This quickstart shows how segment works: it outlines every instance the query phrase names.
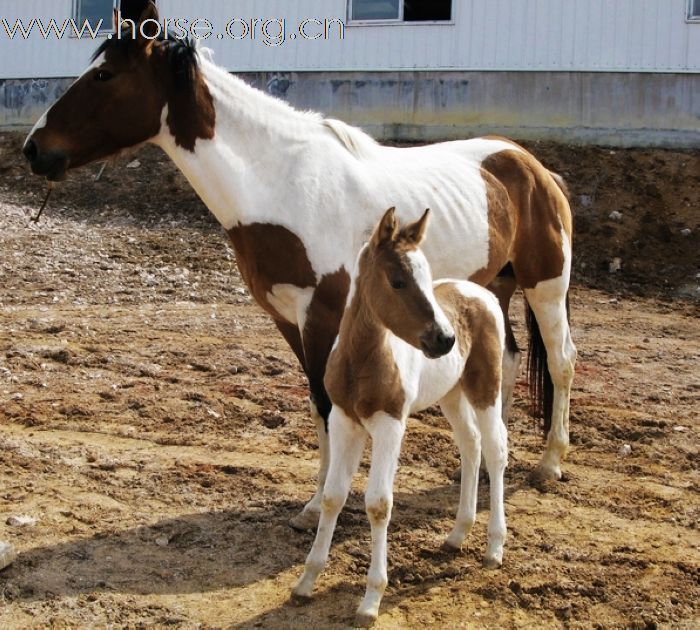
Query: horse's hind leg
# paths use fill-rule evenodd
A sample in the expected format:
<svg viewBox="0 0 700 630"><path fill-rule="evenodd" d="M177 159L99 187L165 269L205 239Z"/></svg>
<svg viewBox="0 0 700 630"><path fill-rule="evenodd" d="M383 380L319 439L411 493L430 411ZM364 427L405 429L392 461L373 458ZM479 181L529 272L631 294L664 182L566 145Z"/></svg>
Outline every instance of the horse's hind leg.
<svg viewBox="0 0 700 630"><path fill-rule="evenodd" d="M506 347L503 356L502 385L502 421L507 422L513 399L515 384L520 371L521 353L512 330L509 315L510 301L517 287L512 267L509 263L502 271L501 274L490 283L488 287L498 298L503 314L506 331Z"/></svg>
<svg viewBox="0 0 700 630"><path fill-rule="evenodd" d="M541 282L533 288L525 290L525 296L536 318L547 354L547 365L553 384L553 396L550 428L547 437L546 449L541 460L538 471L541 476L547 479L561 479L561 462L567 453L569 442L569 408L570 394L577 352L571 337L568 319L567 297L569 285L570 255L561 277ZM550 424L545 417L545 426Z"/></svg>

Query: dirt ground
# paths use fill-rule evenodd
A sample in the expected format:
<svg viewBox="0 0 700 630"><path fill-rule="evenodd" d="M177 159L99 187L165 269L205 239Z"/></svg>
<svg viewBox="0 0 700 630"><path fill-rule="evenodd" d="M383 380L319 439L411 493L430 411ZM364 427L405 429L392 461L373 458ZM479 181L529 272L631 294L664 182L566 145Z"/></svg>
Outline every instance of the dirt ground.
<svg viewBox="0 0 700 630"><path fill-rule="evenodd" d="M246 292L223 234L164 156L151 147L112 163L96 184L94 166L77 173L55 193L40 224L28 225L45 189L19 160L20 134L4 134L0 140L0 536L18 548L18 560L0 574L0 627L198 627L342 628L350 625L363 590L370 546L362 494L365 464L340 520L329 566L310 605L296 606L287 600L312 541L312 534L292 531L287 523L313 492L317 458L315 434L308 415L306 383L291 352ZM529 477L542 451L542 438L527 412L526 385L520 381L511 422L506 506L509 534L502 570L482 570L488 487L482 484L479 520L461 554L446 554L439 547L452 526L459 489L450 479L458 458L446 421L431 410L411 420L402 455L389 541L390 583L377 627L566 627L697 628L700 624L699 450L700 359L699 289L700 153L530 145L548 166L565 174L573 192L577 232L571 327L580 352L572 400L572 446L562 482L537 485ZM21 514L37 519L34 526L12 527L5 520ZM524 344L523 314L518 304L515 330ZM609 265L618 257L622 269L611 274ZM125 168L137 156L140 168Z"/></svg>

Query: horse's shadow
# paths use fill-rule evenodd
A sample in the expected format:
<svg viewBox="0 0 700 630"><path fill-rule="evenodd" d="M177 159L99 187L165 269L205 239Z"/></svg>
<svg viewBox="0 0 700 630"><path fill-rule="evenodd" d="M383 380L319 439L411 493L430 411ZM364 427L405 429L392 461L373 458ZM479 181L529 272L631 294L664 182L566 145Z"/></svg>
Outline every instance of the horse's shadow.
<svg viewBox="0 0 700 630"><path fill-rule="evenodd" d="M289 520L304 506L299 502L280 500L267 502L263 506L224 511L186 514L147 526L120 529L49 546L35 548L20 554L13 565L0 573L0 592L4 592L6 600L33 602L98 593L115 593L141 595L193 594L244 587L266 579L273 579L293 567L302 565L314 539L315 532L297 532L288 527ZM411 531L437 518L452 519L455 513L459 494L459 485L448 484L417 492L395 493L395 509L390 532ZM362 494L352 494L339 519L333 546L357 539L365 555L360 564L365 564L369 556L369 527L366 520ZM328 598L333 599L332 590L322 590L306 610L288 603L290 620L298 614L309 615ZM434 581L427 584L416 583L386 596L387 605L398 605L402 598L435 585ZM436 548L422 550L423 558L446 567L452 560L450 556ZM366 567L346 577L356 583L350 594L360 596ZM488 485L481 485L478 509L483 510L488 505ZM281 612L277 608L250 621L252 627ZM517 492L524 484L517 481L506 486L506 495ZM484 549L475 548L470 553L477 561ZM401 572L401 558L393 560L394 568Z"/></svg>

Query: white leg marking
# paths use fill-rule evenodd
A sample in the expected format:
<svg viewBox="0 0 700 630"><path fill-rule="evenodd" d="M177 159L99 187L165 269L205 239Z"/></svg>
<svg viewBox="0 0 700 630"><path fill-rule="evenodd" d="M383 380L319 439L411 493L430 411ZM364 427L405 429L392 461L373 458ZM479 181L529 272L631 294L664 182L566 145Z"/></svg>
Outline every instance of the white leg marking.
<svg viewBox="0 0 700 630"><path fill-rule="evenodd" d="M571 337L566 308L566 297L569 286L571 252L566 234L562 233L564 245L565 263L561 277L539 283L535 288L525 290L526 298L536 317L547 352L548 367L554 386L554 395L551 428L548 435L546 449L539 466L539 471L544 477L560 479L561 475L561 461L565 457L569 444L569 408L570 392L573 379L577 352Z"/></svg>
<svg viewBox="0 0 700 630"><path fill-rule="evenodd" d="M310 405L311 415L316 425L319 447L319 453L320 465L316 492L312 498L305 506L301 513L292 519L290 523L296 530L306 530L315 528L318 524L323 496L324 485L326 481L329 465L330 456L329 437L323 418L319 413L314 403L310 400Z"/></svg>
<svg viewBox="0 0 700 630"><path fill-rule="evenodd" d="M490 487L490 509L487 540L487 547L484 559L484 567L491 569L501 567L503 556L503 549L507 534L504 504L504 476L508 457L507 430L500 413L501 405L498 400L493 406L485 410L475 410L477 421L481 435L482 451L489 475Z"/></svg>
<svg viewBox="0 0 700 630"><path fill-rule="evenodd" d="M398 464L402 439L405 431L405 418L398 419L382 414L378 414L363 424L372 437L372 459L365 499L367 515L371 526L372 551L365 595L357 611L357 625L362 626L371 625L377 618L382 597L388 582L387 565L387 531L393 505L393 483Z"/></svg>
<svg viewBox="0 0 700 630"><path fill-rule="evenodd" d="M311 596L316 580L326 564L338 515L346 501L351 485L352 478L359 464L364 448L366 433L362 427L344 414L337 407L333 407L329 419L329 428L331 448L330 457L330 467L322 498L320 520L314 543L306 561L304 573L293 589L293 596L307 598Z"/></svg>
<svg viewBox="0 0 700 630"><path fill-rule="evenodd" d="M478 484L478 475L481 457L481 450L479 430L475 422L474 413L465 395L458 386L447 396L440 401L441 408L453 429L454 437L460 452L461 464L461 476L460 499L455 526L445 542L446 546L456 549L460 549L465 539L469 533L476 519L476 515Z"/></svg>

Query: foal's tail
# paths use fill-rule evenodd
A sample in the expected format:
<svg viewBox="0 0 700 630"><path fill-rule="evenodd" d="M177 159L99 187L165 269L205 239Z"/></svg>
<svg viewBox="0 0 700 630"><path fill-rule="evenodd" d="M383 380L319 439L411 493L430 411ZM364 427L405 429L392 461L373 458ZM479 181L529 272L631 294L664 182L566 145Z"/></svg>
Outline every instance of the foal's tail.
<svg viewBox="0 0 700 630"><path fill-rule="evenodd" d="M527 326L529 339L528 349L527 372L531 401L531 414L536 418L542 418L545 439L551 427L551 422L553 407L554 385L547 364L547 354L538 323L532 310L526 300L525 305ZM567 291L566 304L567 320L569 317L569 296Z"/></svg>

